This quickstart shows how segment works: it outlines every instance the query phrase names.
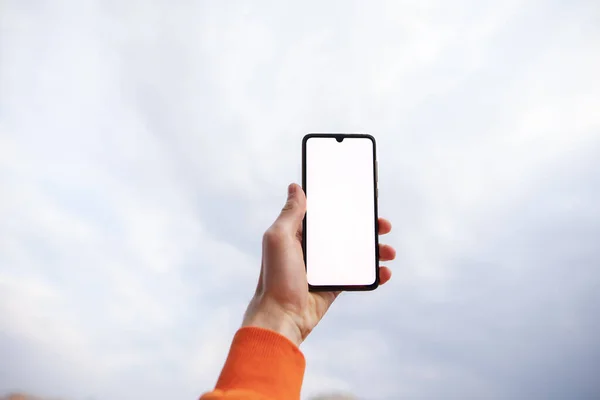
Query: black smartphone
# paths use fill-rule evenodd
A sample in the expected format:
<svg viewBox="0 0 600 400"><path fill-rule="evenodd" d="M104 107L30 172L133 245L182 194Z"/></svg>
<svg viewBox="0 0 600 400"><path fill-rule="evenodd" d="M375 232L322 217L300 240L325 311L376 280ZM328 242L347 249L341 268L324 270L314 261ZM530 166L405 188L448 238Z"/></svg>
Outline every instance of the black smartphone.
<svg viewBox="0 0 600 400"><path fill-rule="evenodd" d="M302 143L302 156L303 186L307 199L307 210L303 224L303 248L309 291L364 291L376 289L379 284L378 215L377 204L378 191L377 182L376 141L372 135L363 134L310 133L304 137Z"/></svg>

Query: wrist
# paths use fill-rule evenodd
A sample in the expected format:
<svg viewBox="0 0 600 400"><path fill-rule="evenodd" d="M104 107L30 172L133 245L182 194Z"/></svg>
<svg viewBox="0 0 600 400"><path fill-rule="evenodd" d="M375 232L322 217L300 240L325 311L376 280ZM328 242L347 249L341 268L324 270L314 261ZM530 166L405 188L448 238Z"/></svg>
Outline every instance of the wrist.
<svg viewBox="0 0 600 400"><path fill-rule="evenodd" d="M285 337L298 347L301 344L303 339L300 329L293 316L288 313L281 306L272 303L267 300L255 297L251 302L247 310L241 327L256 327L271 330Z"/></svg>

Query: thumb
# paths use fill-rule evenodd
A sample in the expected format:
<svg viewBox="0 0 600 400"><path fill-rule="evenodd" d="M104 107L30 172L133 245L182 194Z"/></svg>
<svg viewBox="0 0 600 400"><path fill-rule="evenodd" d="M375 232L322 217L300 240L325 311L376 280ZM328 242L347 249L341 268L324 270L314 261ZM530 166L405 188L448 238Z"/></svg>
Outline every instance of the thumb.
<svg viewBox="0 0 600 400"><path fill-rule="evenodd" d="M277 219L276 223L283 227L285 229L295 233L300 227L306 211L306 198L302 189L298 184L293 183L288 186L288 195L286 203Z"/></svg>

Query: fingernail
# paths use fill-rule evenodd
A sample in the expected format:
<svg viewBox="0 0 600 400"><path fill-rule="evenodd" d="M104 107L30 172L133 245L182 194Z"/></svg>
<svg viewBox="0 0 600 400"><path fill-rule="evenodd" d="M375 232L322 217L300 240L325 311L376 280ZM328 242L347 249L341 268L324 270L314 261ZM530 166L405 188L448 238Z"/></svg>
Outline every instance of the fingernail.
<svg viewBox="0 0 600 400"><path fill-rule="evenodd" d="M294 194L296 190L296 185L294 184L290 184L288 187L288 198L292 197Z"/></svg>

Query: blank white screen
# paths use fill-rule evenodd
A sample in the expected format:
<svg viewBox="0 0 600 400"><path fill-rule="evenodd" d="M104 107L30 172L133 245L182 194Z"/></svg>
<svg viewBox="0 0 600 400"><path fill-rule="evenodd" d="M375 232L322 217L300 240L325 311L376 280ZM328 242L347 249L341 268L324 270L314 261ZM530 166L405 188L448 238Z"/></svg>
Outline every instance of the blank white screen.
<svg viewBox="0 0 600 400"><path fill-rule="evenodd" d="M306 141L307 230L306 235L307 277L308 283L315 286L370 285L375 282L376 244L375 230L374 167L374 142L367 138L346 138L340 143L334 138L311 137Z"/></svg>

